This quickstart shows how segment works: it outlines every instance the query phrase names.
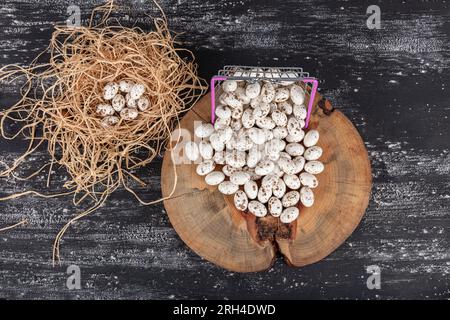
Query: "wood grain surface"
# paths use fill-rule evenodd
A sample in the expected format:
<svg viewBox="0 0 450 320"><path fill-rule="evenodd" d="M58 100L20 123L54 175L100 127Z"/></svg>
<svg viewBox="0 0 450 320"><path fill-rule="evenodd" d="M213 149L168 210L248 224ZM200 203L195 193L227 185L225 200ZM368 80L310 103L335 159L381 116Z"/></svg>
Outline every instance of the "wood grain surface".
<svg viewBox="0 0 450 320"><path fill-rule="evenodd" d="M372 175L367 153L364 143L351 122L337 109L327 115L316 104L322 97L318 92L312 110L312 115L308 128L319 130L320 140L318 144L324 151L320 159L327 169L318 175L319 185L314 191L314 205L309 208L299 205L300 217L291 224L283 224L269 214L263 218L257 218L248 212L244 213L236 209L233 199L234 195L225 196L219 192L217 186L208 186L203 177L196 174L197 164L188 162L182 164L175 162L183 152L184 145L194 137L194 126L201 122L209 122L211 118L211 98L209 94L204 96L182 119L176 132L183 130L184 134L173 134L173 151L167 151L164 157L161 178L162 193L165 199L164 204L171 223L183 241L200 256L230 271L243 272L265 271L271 267L278 253L285 258L286 263L291 266L302 267L319 261L330 254L346 240L358 225L367 207L371 192Z"/></svg>
<svg viewBox="0 0 450 320"><path fill-rule="evenodd" d="M74 208L69 198L44 200L30 197L0 203L0 228L28 217L30 224L0 234L0 298L107 299L178 299L286 298L291 299L394 299L417 298L450 299L450 252L449 247L450 215L450 97L450 7L447 1L353 1L245 0L241 1L163 0L162 4L173 30L182 33L178 38L196 54L201 75L208 79L224 64L301 66L320 80L319 91L353 122L363 138L368 149L373 171L373 192L368 209L361 223L349 239L331 255L318 263L299 269L290 268L279 258L268 272L244 274L225 271L202 259L184 245L171 226L162 204L149 207L140 206L127 192L120 191L113 195L104 207L72 226L62 242L62 266L51 267L51 246L56 233L81 208ZM53 23L67 20L67 6L78 3L85 21L91 9L102 1L68 1L0 0L0 65L11 63L27 64L48 45ZM47 175L43 174L28 182L10 178L0 180L0 196L31 188L49 192L59 190L66 176L57 168L50 188L44 188ZM123 23L140 25L148 31L151 27L145 13L157 13L148 1L124 1L125 8L118 16ZM148 200L161 197L160 177L161 165L160 158L141 172L147 179L149 185L139 190ZM18 82L0 84L0 104L3 109L18 99ZM0 142L0 161L11 161L25 148L22 141L6 142ZM381 7L381 30L368 30L366 9L372 3ZM68 290L66 268L73 263L81 268L81 290ZM381 271L381 290L368 290L366 267L377 264ZM18 173L23 176L47 159L45 151L38 151Z"/></svg>

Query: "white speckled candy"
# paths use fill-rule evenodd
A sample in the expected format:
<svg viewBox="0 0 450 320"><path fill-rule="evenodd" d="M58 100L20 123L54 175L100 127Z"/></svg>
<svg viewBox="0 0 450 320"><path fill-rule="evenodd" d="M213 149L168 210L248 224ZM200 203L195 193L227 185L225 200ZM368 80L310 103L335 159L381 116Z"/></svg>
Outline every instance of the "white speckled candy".
<svg viewBox="0 0 450 320"><path fill-rule="evenodd" d="M137 108L137 100L133 99L132 100L129 93L128 93L125 98L126 100L126 104L128 108Z"/></svg>
<svg viewBox="0 0 450 320"><path fill-rule="evenodd" d="M119 90L119 85L115 83L111 82L106 85L105 86L103 90L103 98L106 100L110 100L114 98L118 92Z"/></svg>
<svg viewBox="0 0 450 320"><path fill-rule="evenodd" d="M311 130L310 130L306 133L304 138L303 141L304 146L308 148L314 146L318 142L319 138L319 133L317 130L313 129Z"/></svg>
<svg viewBox="0 0 450 320"><path fill-rule="evenodd" d="M260 161L256 167L255 168L255 173L259 175L264 176L270 173L271 173L274 168L274 163L271 161L267 159Z"/></svg>
<svg viewBox="0 0 450 320"><path fill-rule="evenodd" d="M245 165L246 159L246 154L244 151L234 150L230 152L227 152L225 156L226 163L235 168L241 168Z"/></svg>
<svg viewBox="0 0 450 320"><path fill-rule="evenodd" d="M266 103L261 103L255 107L253 111L253 117L256 119L254 120L259 120L269 115L270 111L270 104Z"/></svg>
<svg viewBox="0 0 450 320"><path fill-rule="evenodd" d="M265 143L266 139L266 137L265 133L262 129L254 127L248 130L248 135L252 142L257 145L261 145Z"/></svg>
<svg viewBox="0 0 450 320"><path fill-rule="evenodd" d="M304 105L294 104L293 109L293 115L297 118L303 120L305 120L307 117L307 109Z"/></svg>
<svg viewBox="0 0 450 320"><path fill-rule="evenodd" d="M302 164L300 158L298 160L294 159L289 159L284 157L279 159L278 164L281 170L287 174L296 174L300 172L303 168L304 162L302 166Z"/></svg>
<svg viewBox="0 0 450 320"><path fill-rule="evenodd" d="M278 110L276 110L272 112L271 117L277 126L282 127L286 126L287 124L287 118L286 114Z"/></svg>
<svg viewBox="0 0 450 320"><path fill-rule="evenodd" d="M303 145L299 143L290 143L288 144L287 144L285 149L288 154L295 157L303 155L305 149Z"/></svg>
<svg viewBox="0 0 450 320"><path fill-rule="evenodd" d="M268 202L268 206L269 212L272 216L277 217L279 217L282 212L283 208L281 201L276 197L271 197Z"/></svg>
<svg viewBox="0 0 450 320"><path fill-rule="evenodd" d="M120 94L116 94L111 103L113 109L117 112L121 112L124 107L125 107L126 103L125 97Z"/></svg>
<svg viewBox="0 0 450 320"><path fill-rule="evenodd" d="M283 87L276 89L274 99L274 101L278 103L286 101L289 99L290 93L289 89L284 87Z"/></svg>
<svg viewBox="0 0 450 320"><path fill-rule="evenodd" d="M122 119L127 120L133 120L137 118L139 114L137 110L135 109L129 108L125 108L121 110L120 115Z"/></svg>
<svg viewBox="0 0 450 320"><path fill-rule="evenodd" d="M250 174L246 172L242 171L235 171L230 177L230 181L237 185L243 185L247 182L250 181Z"/></svg>
<svg viewBox="0 0 450 320"><path fill-rule="evenodd" d="M241 120L242 122L243 127L248 129L253 127L255 124L255 119L253 115L253 109L249 108L248 108L243 111L243 112Z"/></svg>
<svg viewBox="0 0 450 320"><path fill-rule="evenodd" d="M248 84L246 88L246 95L251 99L258 97L261 91L261 86L259 82L255 82L255 83Z"/></svg>
<svg viewBox="0 0 450 320"><path fill-rule="evenodd" d="M119 87L120 91L124 93L128 93L130 92L132 87L134 84L133 82L125 80L123 80L119 82Z"/></svg>
<svg viewBox="0 0 450 320"><path fill-rule="evenodd" d="M278 177L276 175L272 174L269 174L263 177L261 182L261 186L267 188L273 188L277 182L278 181Z"/></svg>
<svg viewBox="0 0 450 320"><path fill-rule="evenodd" d="M238 168L235 168L227 164L222 167L222 171L225 175L229 177L230 176L235 172L239 170Z"/></svg>
<svg viewBox="0 0 450 320"><path fill-rule="evenodd" d="M301 184L301 182L298 176L296 175L285 174L283 177L283 179L287 187L293 190L296 190L300 188Z"/></svg>
<svg viewBox="0 0 450 320"><path fill-rule="evenodd" d="M222 105L223 106L218 106L215 110L215 112L216 116L220 118L227 119L231 117L231 111L229 107Z"/></svg>
<svg viewBox="0 0 450 320"><path fill-rule="evenodd" d="M297 191L289 191L283 196L282 201L283 206L286 208L294 206L300 201L300 193Z"/></svg>
<svg viewBox="0 0 450 320"><path fill-rule="evenodd" d="M136 84L131 87L130 94L131 99L136 100L140 98L145 92L145 86L141 84Z"/></svg>
<svg viewBox="0 0 450 320"><path fill-rule="evenodd" d="M291 115L293 112L293 107L289 102L285 101L284 102L278 103L278 110L279 110L287 115Z"/></svg>
<svg viewBox="0 0 450 320"><path fill-rule="evenodd" d="M299 214L299 209L296 207L289 207L289 208L284 209L280 216L280 221L283 223L290 223L294 221L298 218Z"/></svg>
<svg viewBox="0 0 450 320"><path fill-rule="evenodd" d="M234 119L242 121L241 119L242 117L243 111L243 107L238 107L231 110L231 118Z"/></svg>
<svg viewBox="0 0 450 320"><path fill-rule="evenodd" d="M231 195L237 192L239 188L239 186L229 181L222 181L218 186L218 190L223 194L227 195Z"/></svg>
<svg viewBox="0 0 450 320"><path fill-rule="evenodd" d="M291 86L290 91L290 97L293 103L296 104L300 105L303 104L305 96L304 90L299 86L294 84L294 85Z"/></svg>
<svg viewBox="0 0 450 320"><path fill-rule="evenodd" d="M137 107L142 113L150 107L150 102L148 98L144 96L137 99Z"/></svg>
<svg viewBox="0 0 450 320"><path fill-rule="evenodd" d="M260 128L267 129L271 130L271 129L275 128L276 125L274 121L269 117L264 117L266 118L258 119L256 121L256 125Z"/></svg>
<svg viewBox="0 0 450 320"><path fill-rule="evenodd" d="M222 94L220 98L221 102L229 106L234 109L235 108L241 108L243 107L242 102L231 92L226 93Z"/></svg>
<svg viewBox="0 0 450 320"><path fill-rule="evenodd" d="M303 170L304 168L305 162L305 158L302 156L298 156L292 159L296 167L294 175L295 174L296 174Z"/></svg>
<svg viewBox="0 0 450 320"><path fill-rule="evenodd" d="M288 133L287 128L285 127L275 127L273 130L273 137L279 139L285 139L287 137Z"/></svg>
<svg viewBox="0 0 450 320"><path fill-rule="evenodd" d="M313 174L306 172L302 172L300 175L300 181L302 185L311 188L316 188L318 185L318 180Z"/></svg>
<svg viewBox="0 0 450 320"><path fill-rule="evenodd" d="M196 143L192 141L188 141L190 142L187 142L184 148L185 153L187 158L191 161L196 161L199 157L200 156L199 149Z"/></svg>
<svg viewBox="0 0 450 320"><path fill-rule="evenodd" d="M269 103L273 101L275 96L275 90L274 86L271 82L267 82L262 86L260 94L261 100L262 102Z"/></svg>
<svg viewBox="0 0 450 320"><path fill-rule="evenodd" d="M208 174L214 170L215 168L215 164L213 160L204 160L203 162L198 165L196 169L196 173L201 176L204 176Z"/></svg>
<svg viewBox="0 0 450 320"><path fill-rule="evenodd" d="M198 144L200 154L202 158L208 160L212 159L213 155L213 149L210 143L206 141L202 140L204 141L200 141L199 146Z"/></svg>
<svg viewBox="0 0 450 320"><path fill-rule="evenodd" d="M306 172L316 175L314 174L319 174L324 171L324 166L322 162L315 160L311 161L309 161L305 164L304 169Z"/></svg>
<svg viewBox="0 0 450 320"><path fill-rule="evenodd" d="M286 189L286 185L283 179L279 178L278 179L275 185L273 186L272 191L274 196L280 199L285 195Z"/></svg>
<svg viewBox="0 0 450 320"><path fill-rule="evenodd" d="M101 125L106 128L116 125L119 121L119 118L115 116L105 116L101 121Z"/></svg>
<svg viewBox="0 0 450 320"><path fill-rule="evenodd" d="M197 167L199 174L205 175L205 182L210 185L217 185L220 192L229 195L234 195L234 205L238 210L251 212L258 217L262 217L269 213L275 217L279 217L282 223L290 223L299 217L298 205L313 206L314 198L311 188L318 187L318 179L313 175L324 171L324 165L317 160L322 154L322 149L318 147L319 133L314 129L304 130L307 111L305 104L305 92L299 83L288 81L286 83L274 82L268 78L255 82L228 80L221 83L222 92L219 98L219 106L215 109L216 120L214 124L204 123L194 130L196 136L203 140L200 144L187 147L191 159L202 157L204 162ZM246 74L257 78L259 74L263 75L268 71L256 68ZM222 169L214 173L215 164L221 165ZM197 145L197 154L193 154Z"/></svg>
<svg viewBox="0 0 450 320"><path fill-rule="evenodd" d="M232 80L226 80L222 83L222 87L223 91L228 92L234 92L236 90L238 86L236 81Z"/></svg>
<svg viewBox="0 0 450 320"><path fill-rule="evenodd" d="M323 152L321 147L317 146L313 146L311 147L306 149L304 153L304 158L309 161L313 160L317 160L321 157L322 153Z"/></svg>
<svg viewBox="0 0 450 320"><path fill-rule="evenodd" d="M241 119L235 119L231 118L229 119L230 121L229 125L232 129L232 130L237 132L238 131L242 128L242 123Z"/></svg>
<svg viewBox="0 0 450 320"><path fill-rule="evenodd" d="M250 168L255 168L258 163L261 159L261 153L258 149L257 146L253 146L248 152L247 157L247 166Z"/></svg>
<svg viewBox="0 0 450 320"><path fill-rule="evenodd" d="M257 217L263 217L267 215L267 208L261 203L255 200L251 201L250 201L248 205L248 210Z"/></svg>
<svg viewBox="0 0 450 320"><path fill-rule="evenodd" d="M267 187L261 186L259 189L257 198L259 202L263 203L267 203L270 198L272 195L272 189L271 187Z"/></svg>
<svg viewBox="0 0 450 320"><path fill-rule="evenodd" d="M235 94L237 98L237 99L241 101L242 105L246 105L250 103L251 99L251 98L246 95L246 93L245 89L241 87L237 87L236 91L235 89Z"/></svg>
<svg viewBox="0 0 450 320"><path fill-rule="evenodd" d="M288 132L290 135L294 135L298 133L300 131L302 131L300 121L296 118L292 116L288 118L287 127Z"/></svg>
<svg viewBox="0 0 450 320"><path fill-rule="evenodd" d="M297 130L299 131L294 131L296 132L292 134L288 134L285 139L288 143L301 142L305 134L303 130Z"/></svg>
<svg viewBox="0 0 450 320"><path fill-rule="evenodd" d="M311 207L314 203L314 196L313 192L310 188L306 187L302 187L300 190L300 200L302 204L306 207Z"/></svg>
<svg viewBox="0 0 450 320"><path fill-rule="evenodd" d="M254 144L250 138L247 132L243 132L236 137L234 145L234 149L241 151L246 151L250 150L253 146Z"/></svg>
<svg viewBox="0 0 450 320"><path fill-rule="evenodd" d="M109 116L113 115L114 114L114 110L112 106L108 104L98 104L96 108L96 113L102 117Z"/></svg>
<svg viewBox="0 0 450 320"><path fill-rule="evenodd" d="M225 164L225 151L216 151L214 154L213 159L216 164L223 165Z"/></svg>
<svg viewBox="0 0 450 320"><path fill-rule="evenodd" d="M218 185L225 180L225 176L222 172L218 171L214 171L206 175L205 180L205 182L209 185Z"/></svg>
<svg viewBox="0 0 450 320"><path fill-rule="evenodd" d="M217 134L220 142L224 143L224 144L231 140L233 136L233 129L232 131L231 127L225 127L225 128L217 130Z"/></svg>
<svg viewBox="0 0 450 320"><path fill-rule="evenodd" d="M241 190L237 190L234 196L234 202L235 206L238 210L243 211L247 210L248 206L248 199L246 193Z"/></svg>
<svg viewBox="0 0 450 320"><path fill-rule="evenodd" d="M210 135L209 138L211 146L215 151L222 151L225 149L225 145L220 136L218 132L217 132Z"/></svg>
<svg viewBox="0 0 450 320"><path fill-rule="evenodd" d="M212 124L208 123L201 123L195 128L194 132L197 137L202 138L206 138L210 136L214 131L214 128Z"/></svg>
<svg viewBox="0 0 450 320"><path fill-rule="evenodd" d="M244 184L244 190L247 195L249 199L256 199L256 198L258 194L258 186L256 182L252 180L248 181Z"/></svg>

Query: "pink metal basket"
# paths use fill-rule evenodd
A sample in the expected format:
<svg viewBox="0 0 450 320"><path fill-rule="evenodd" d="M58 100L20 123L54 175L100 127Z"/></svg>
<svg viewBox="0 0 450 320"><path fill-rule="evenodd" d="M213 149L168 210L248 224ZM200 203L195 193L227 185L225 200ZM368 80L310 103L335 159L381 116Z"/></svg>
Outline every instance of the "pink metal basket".
<svg viewBox="0 0 450 320"><path fill-rule="evenodd" d="M302 68L290 67L266 67L246 66L228 65L219 71L218 75L212 77L211 82L211 122L215 123L215 117L216 93L220 88L220 83L225 80L243 80L253 82L262 80L276 82L303 82L309 90L305 92L310 95L307 109L307 117L305 121L305 128L309 127L308 126L316 92L318 87L318 80L309 76L309 73L304 72Z"/></svg>

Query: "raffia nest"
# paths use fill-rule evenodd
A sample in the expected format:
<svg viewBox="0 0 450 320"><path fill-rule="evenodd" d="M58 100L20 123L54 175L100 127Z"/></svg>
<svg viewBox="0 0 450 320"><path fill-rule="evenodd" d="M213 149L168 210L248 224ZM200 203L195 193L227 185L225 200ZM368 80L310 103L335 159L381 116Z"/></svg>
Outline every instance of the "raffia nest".
<svg viewBox="0 0 450 320"><path fill-rule="evenodd" d="M162 17L154 19L154 32L145 32L139 28L123 27L109 16L115 7L112 1L108 3L93 10L89 26L72 28L65 25L56 26L49 44L50 59L47 64L39 64L37 58L27 69L13 64L0 68L0 81L13 81L21 77L27 79L21 91L21 100L0 114L0 132L3 138L10 139L22 136L29 140L28 150L11 164L3 164L7 167L0 176L12 175L19 165L42 144L46 144L51 160L45 167L50 167L54 164L62 165L71 177L64 185L65 191L54 195L45 195L35 191L28 191L8 196L5 200L29 194L50 197L72 193L74 204L79 204L88 197L94 201L92 206L68 222L56 237L52 256L59 260L59 244L62 236L71 223L95 210L104 203L107 197L118 188L122 187L134 194L142 204L155 203L142 201L131 188L129 181L144 182L131 172L148 164L165 149L172 130L179 122L179 116L194 104L207 88L206 82L197 76L193 55L190 51L179 48L174 35L169 31L166 18L162 11ZM122 120L116 125L105 129L94 109L102 100L102 89L108 82L126 80L144 84L151 106L136 119L131 121ZM20 130L11 136L5 128L12 121L20 124ZM94 25L94 20L99 17L99 22ZM44 169L40 167L35 174Z"/></svg>

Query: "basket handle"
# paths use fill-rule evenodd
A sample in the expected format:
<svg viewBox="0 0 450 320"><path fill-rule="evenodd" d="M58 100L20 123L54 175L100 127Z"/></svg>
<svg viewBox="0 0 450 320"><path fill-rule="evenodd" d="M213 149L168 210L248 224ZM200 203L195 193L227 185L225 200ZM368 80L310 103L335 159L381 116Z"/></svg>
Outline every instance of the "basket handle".
<svg viewBox="0 0 450 320"><path fill-rule="evenodd" d="M312 107L314 103L314 99L317 91L318 85L318 80L313 78L305 78L300 81L307 83L312 83L313 86L312 87L309 100L307 112L307 116L305 122L305 127L303 128L308 128L309 123L312 110Z"/></svg>
<svg viewBox="0 0 450 320"><path fill-rule="evenodd" d="M211 79L210 85L211 91L211 123L214 124L215 122L215 100L216 102L215 95L215 82L218 81L222 81L227 80L227 77L223 76L213 76Z"/></svg>

